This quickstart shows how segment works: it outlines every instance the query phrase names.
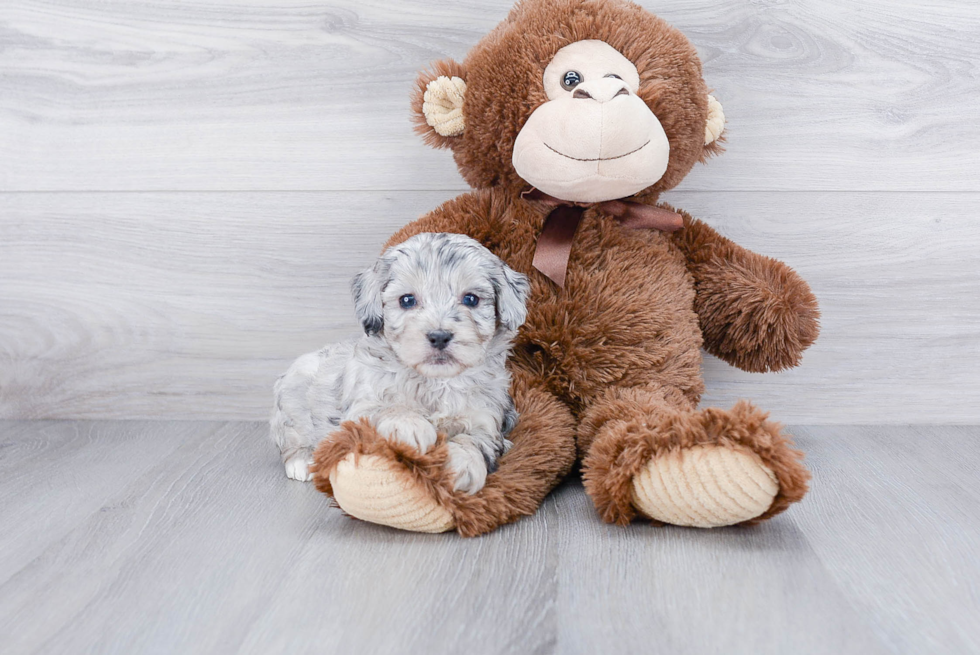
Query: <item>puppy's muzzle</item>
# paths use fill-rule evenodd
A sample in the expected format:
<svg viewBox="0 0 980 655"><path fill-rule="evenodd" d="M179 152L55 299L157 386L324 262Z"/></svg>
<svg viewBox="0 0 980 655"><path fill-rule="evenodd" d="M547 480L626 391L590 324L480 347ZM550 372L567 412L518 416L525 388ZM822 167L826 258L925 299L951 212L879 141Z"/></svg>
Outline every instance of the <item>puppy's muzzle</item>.
<svg viewBox="0 0 980 655"><path fill-rule="evenodd" d="M427 333L428 340L432 347L440 351L445 349L453 338L453 333L446 330L435 330Z"/></svg>

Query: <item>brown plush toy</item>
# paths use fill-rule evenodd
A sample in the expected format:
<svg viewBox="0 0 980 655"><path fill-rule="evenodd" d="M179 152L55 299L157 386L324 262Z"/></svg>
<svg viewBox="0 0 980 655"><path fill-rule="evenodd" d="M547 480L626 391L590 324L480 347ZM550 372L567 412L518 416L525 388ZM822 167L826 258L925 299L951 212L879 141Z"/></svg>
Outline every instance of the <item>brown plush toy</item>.
<svg viewBox="0 0 980 655"><path fill-rule="evenodd" d="M638 516L673 525L708 527L757 522L782 512L806 493L809 476L788 436L760 410L744 400L730 409L697 409L702 390L701 348L746 371L774 371L797 365L818 334L818 304L805 282L786 265L738 246L698 220L657 202L662 193L676 186L697 162L719 153L724 120L720 104L709 95L694 48L682 34L639 6L618 0L524 0L462 62L442 61L420 76L413 104L419 131L429 145L451 149L460 172L475 191L457 197L396 233L389 246L421 232L455 232L472 236L532 281L528 319L518 335L510 363L519 424L510 437L515 444L476 495L454 492L443 442L425 454L383 440L368 423L347 423L316 449L313 468L315 484L354 517L409 530L477 535L532 513L579 459L586 489L603 521L626 525Z"/></svg>

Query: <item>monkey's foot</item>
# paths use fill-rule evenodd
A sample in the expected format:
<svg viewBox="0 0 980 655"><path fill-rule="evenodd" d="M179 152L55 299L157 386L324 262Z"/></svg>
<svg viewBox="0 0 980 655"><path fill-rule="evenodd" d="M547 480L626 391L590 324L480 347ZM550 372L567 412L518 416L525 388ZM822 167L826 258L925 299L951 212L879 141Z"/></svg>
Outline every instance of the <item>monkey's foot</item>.
<svg viewBox="0 0 980 655"><path fill-rule="evenodd" d="M329 480L335 501L347 514L362 520L408 531L434 533L447 532L456 526L452 514L421 486L414 481L404 468L385 458L375 455L356 455L352 453L341 459L329 474Z"/></svg>
<svg viewBox="0 0 980 655"><path fill-rule="evenodd" d="M355 518L407 531L434 533L452 530L457 526L451 510L453 504L451 475L446 466L448 456L444 438L440 437L433 447L422 453L412 445L382 437L367 420L356 423L349 422L320 443L314 452L311 470L315 486L332 497L343 511Z"/></svg>
<svg viewBox="0 0 980 655"><path fill-rule="evenodd" d="M585 485L604 521L625 524L638 515L672 525L708 528L758 522L780 513L806 493L809 473L800 462L802 456L778 424L768 421L767 415L747 402L740 402L730 410L710 409L692 412L656 406L644 415L606 422L600 429L583 463Z"/></svg>
<svg viewBox="0 0 980 655"><path fill-rule="evenodd" d="M455 529L461 536L469 537L487 533L502 525L533 514L549 491L567 474L575 459L574 420L567 407L548 393L526 386L524 374L517 373L512 393L521 419L509 437L513 445L498 461L498 469L486 476L484 486L475 493L455 489L459 472L452 464L450 448L441 434L434 447L422 453L412 446L382 437L368 421L346 422L320 443L314 452L311 470L316 488L332 497L342 510L359 519L405 530L424 532L443 532Z"/></svg>
<svg viewBox="0 0 980 655"><path fill-rule="evenodd" d="M779 488L775 475L753 451L747 449L718 446L695 446L688 449L668 453L654 458L632 478L632 500L639 512L658 521L673 525L708 528L737 524L757 518L771 507Z"/></svg>

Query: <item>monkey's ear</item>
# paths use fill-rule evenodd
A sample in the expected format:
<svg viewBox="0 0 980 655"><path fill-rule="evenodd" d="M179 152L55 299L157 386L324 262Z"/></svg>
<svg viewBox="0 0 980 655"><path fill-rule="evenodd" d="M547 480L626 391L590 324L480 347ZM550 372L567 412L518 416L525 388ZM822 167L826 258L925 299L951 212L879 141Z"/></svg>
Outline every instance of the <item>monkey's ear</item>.
<svg viewBox="0 0 980 655"><path fill-rule="evenodd" d="M464 66L450 59L435 62L430 69L419 74L412 100L413 120L416 132L420 134L428 145L438 148L451 148L464 130L463 104L466 87Z"/></svg>
<svg viewBox="0 0 980 655"><path fill-rule="evenodd" d="M367 336L372 336L381 332L383 328L383 305L382 294L386 285L391 265L389 260L383 256L377 260L373 267L360 273L352 280L351 288L356 318L361 322Z"/></svg>
<svg viewBox="0 0 980 655"><path fill-rule="evenodd" d="M725 127L725 118L722 106L718 100L711 95L707 95L708 111L705 127L705 135L704 139L705 155L712 155L719 154L723 150L720 144Z"/></svg>

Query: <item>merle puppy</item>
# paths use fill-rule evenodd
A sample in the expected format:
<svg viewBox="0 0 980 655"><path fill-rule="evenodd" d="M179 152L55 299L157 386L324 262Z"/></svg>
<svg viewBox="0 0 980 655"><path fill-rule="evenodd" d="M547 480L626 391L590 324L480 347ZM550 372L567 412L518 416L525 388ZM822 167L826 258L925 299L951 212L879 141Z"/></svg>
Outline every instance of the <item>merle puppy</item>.
<svg viewBox="0 0 980 655"><path fill-rule="evenodd" d="M448 435L449 467L456 473L455 489L475 494L511 443L505 438L518 419L509 393L510 377L505 365L513 337L525 319L529 283L525 276L512 270L478 242L461 234L423 233L387 250L372 268L356 276L352 284L355 309L366 335L331 345L300 357L275 384L271 434L281 452L288 478L309 480L312 449L344 421L368 418L384 438L409 444L424 452L435 444L438 432Z"/></svg>

